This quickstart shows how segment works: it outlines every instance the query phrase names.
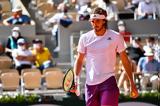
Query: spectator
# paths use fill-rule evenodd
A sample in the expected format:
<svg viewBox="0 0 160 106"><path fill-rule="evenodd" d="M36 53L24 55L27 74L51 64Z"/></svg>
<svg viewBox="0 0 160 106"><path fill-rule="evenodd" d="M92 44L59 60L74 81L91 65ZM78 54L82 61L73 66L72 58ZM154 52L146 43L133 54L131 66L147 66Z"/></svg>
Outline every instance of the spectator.
<svg viewBox="0 0 160 106"><path fill-rule="evenodd" d="M142 0L132 0L128 2L126 7L124 8L128 10L129 9L130 9L134 12L137 7L138 9L139 2L144 1Z"/></svg>
<svg viewBox="0 0 160 106"><path fill-rule="evenodd" d="M138 63L137 70L138 73L143 73L143 76L140 83L141 83L142 90L146 91L147 90L147 86L151 81L152 87L152 91L157 91L159 87L160 79L159 80L158 75L160 72L160 63L156 60L154 58L154 54L152 48L149 47L145 49L145 54L144 52L145 57L141 57Z"/></svg>
<svg viewBox="0 0 160 106"><path fill-rule="evenodd" d="M15 63L16 68L19 72L19 74L21 74L21 70L27 68L31 68L35 59L34 58L34 57L30 51L29 51L27 47L27 43L23 38L19 38L21 39L18 39L17 43L18 47L17 49L14 49L12 53L13 59Z"/></svg>
<svg viewBox="0 0 160 106"><path fill-rule="evenodd" d="M142 44L141 39L140 37L135 37L132 42L130 46L126 48L128 49L126 49L128 54L128 55L132 61L134 61L136 64L137 65L140 58L144 56L144 52Z"/></svg>
<svg viewBox="0 0 160 106"><path fill-rule="evenodd" d="M154 49L155 43L155 38L151 36L146 38L146 43L143 47L144 50L149 47L153 49Z"/></svg>
<svg viewBox="0 0 160 106"><path fill-rule="evenodd" d="M98 3L98 7L100 7L107 11L107 20L110 20L108 21L113 20L117 20L117 18L118 8L115 6L117 5L115 5L111 2L109 1L111 0L102 0L102 2L101 4L99 0L96 2Z"/></svg>
<svg viewBox="0 0 160 106"><path fill-rule="evenodd" d="M153 0L143 0L145 1L141 1L138 6L137 15L138 15L138 19L155 19L156 18L155 13L156 15L156 5L151 1Z"/></svg>
<svg viewBox="0 0 160 106"><path fill-rule="evenodd" d="M4 20L3 23L5 25L18 25L16 24L20 25L23 25L30 24L31 19L30 18L29 16L22 14L22 8L20 6L16 6L16 7L12 9L12 16Z"/></svg>
<svg viewBox="0 0 160 106"><path fill-rule="evenodd" d="M132 40L131 32L129 32L126 30L126 26L124 22L125 21L120 20L119 22L118 20L117 26L118 24L118 29L119 33L123 36L124 39L127 44L130 44Z"/></svg>
<svg viewBox="0 0 160 106"><path fill-rule="evenodd" d="M8 37L7 44L5 49L6 55L10 57L11 59L12 57L11 52L12 54L13 49L17 49L17 40L24 37L21 36L20 29L19 27L14 27L12 30L12 34Z"/></svg>
<svg viewBox="0 0 160 106"><path fill-rule="evenodd" d="M81 6L80 10L78 12L78 17L77 21L85 21L86 19L86 21L90 19L90 16L91 8L90 8L86 5L82 6Z"/></svg>
<svg viewBox="0 0 160 106"><path fill-rule="evenodd" d="M34 39L33 42L33 47L32 52L35 57L35 63L38 69L39 68L41 70L48 68L53 66L52 62L52 58L51 54L48 49L49 48L44 47L43 44L42 40L38 39Z"/></svg>
<svg viewBox="0 0 160 106"><path fill-rule="evenodd" d="M56 43L55 46L57 47L53 50L55 51L59 51L58 40L58 25L60 24L65 27L67 27L72 24L72 17L68 15L68 10L66 4L62 5L61 3L61 5L57 7L57 10L60 12L58 12L47 21L46 24L53 24L52 35L52 37Z"/></svg>
<svg viewBox="0 0 160 106"><path fill-rule="evenodd" d="M157 40L157 43L154 37L151 36L151 37L149 37L146 39L146 44L143 46L144 51L147 48L149 47L152 48L154 52L154 57L156 60L160 61L160 46L159 46L158 40ZM158 39L158 38L157 39Z"/></svg>

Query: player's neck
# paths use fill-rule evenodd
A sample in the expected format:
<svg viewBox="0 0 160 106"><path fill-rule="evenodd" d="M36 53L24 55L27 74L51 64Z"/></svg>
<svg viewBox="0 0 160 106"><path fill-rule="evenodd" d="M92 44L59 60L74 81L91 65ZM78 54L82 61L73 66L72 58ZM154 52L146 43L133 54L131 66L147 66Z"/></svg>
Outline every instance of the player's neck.
<svg viewBox="0 0 160 106"><path fill-rule="evenodd" d="M98 36L102 36L106 33L107 29L105 28L102 29L98 31L95 31L95 34Z"/></svg>

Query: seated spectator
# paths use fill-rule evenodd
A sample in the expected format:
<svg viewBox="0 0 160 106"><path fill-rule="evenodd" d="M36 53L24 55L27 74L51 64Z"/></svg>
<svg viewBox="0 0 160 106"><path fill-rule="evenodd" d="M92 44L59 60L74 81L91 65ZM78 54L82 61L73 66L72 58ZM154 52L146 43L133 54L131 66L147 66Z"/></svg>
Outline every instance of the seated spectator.
<svg viewBox="0 0 160 106"><path fill-rule="evenodd" d="M12 16L4 20L3 23L5 25L18 25L16 24L20 25L23 25L30 24L31 19L30 18L29 16L22 14L22 8L20 6L16 6L16 7L12 9L12 14L13 12Z"/></svg>
<svg viewBox="0 0 160 106"><path fill-rule="evenodd" d="M12 54L13 49L17 49L17 43L18 39L23 38L21 35L20 30L20 28L19 27L15 27L12 29L12 33L8 38L5 50L7 57L8 55L11 59L12 57L11 52Z"/></svg>
<svg viewBox="0 0 160 106"><path fill-rule="evenodd" d="M77 21L85 21L86 19L86 21L90 19L90 16L91 8L89 8L86 4L85 6L81 6L80 10L78 12L78 16Z"/></svg>
<svg viewBox="0 0 160 106"><path fill-rule="evenodd" d="M51 33L52 31L52 36L54 42L55 40L56 45L55 43L56 49L55 47L54 51L59 51L58 40L59 36L58 38L58 26L59 24L67 28L68 26L72 24L72 17L68 15L68 9L66 5L66 4L61 5L63 4L59 5L57 8L58 12L53 15L55 16L52 16L47 22L46 20L46 24L53 24L53 27Z"/></svg>
<svg viewBox="0 0 160 106"><path fill-rule="evenodd" d="M143 47L144 50L149 47L153 49L154 53L154 58L159 61L160 61L160 46L158 42L159 42L157 37L157 42L154 37L150 36L151 37L147 37L146 42L146 43Z"/></svg>
<svg viewBox="0 0 160 106"><path fill-rule="evenodd" d="M125 51L129 54L128 55L132 61L134 61L136 64L137 65L140 58L144 56L144 52L142 44L141 39L140 37L137 37L133 38L133 39L130 46L128 46L126 50L128 51Z"/></svg>
<svg viewBox="0 0 160 106"><path fill-rule="evenodd" d="M13 59L14 60L16 69L20 72L18 73L21 74L21 70L27 68L31 68L33 64L35 59L30 50L29 51L27 47L27 43L23 38L19 38L21 39L18 39L17 43L18 47L17 49L14 49L12 53Z"/></svg>
<svg viewBox="0 0 160 106"><path fill-rule="evenodd" d="M139 3L137 11L138 19L155 19L156 17L156 5L151 1L153 0L146 0L142 1Z"/></svg>
<svg viewBox="0 0 160 106"><path fill-rule="evenodd" d="M118 24L118 30L119 32L123 37L127 45L129 45L131 43L132 39L131 32L128 32L126 29L126 27L124 21L120 21L122 20L118 21L117 26Z"/></svg>
<svg viewBox="0 0 160 106"><path fill-rule="evenodd" d="M130 9L134 12L137 7L138 9L139 2L144 1L142 0L130 0L132 1L128 1L127 6L126 5L125 9L128 10Z"/></svg>
<svg viewBox="0 0 160 106"><path fill-rule="evenodd" d="M100 7L107 11L107 20L117 20L118 9L115 4L114 4L109 0L103 0L101 1L97 0L98 6L99 7ZM100 4L100 2L101 2L101 3Z"/></svg>
<svg viewBox="0 0 160 106"><path fill-rule="evenodd" d="M34 39L33 42L33 46L32 50L31 50L33 54L35 57L35 63L38 69L39 68L41 70L48 68L53 66L52 62L52 58L51 54L48 49L49 48L44 47L43 44L42 40L38 39Z"/></svg>
<svg viewBox="0 0 160 106"><path fill-rule="evenodd" d="M154 53L152 49L148 47L148 48L145 49L145 54L144 52L145 57L141 57L138 63L137 70L138 73L143 73L143 76L140 83L141 83L142 90L146 91L147 90L147 86L150 82L152 85L152 91L157 91L160 86L159 83L160 83L160 79L159 79L158 75L160 72L160 63L156 60L154 58Z"/></svg>

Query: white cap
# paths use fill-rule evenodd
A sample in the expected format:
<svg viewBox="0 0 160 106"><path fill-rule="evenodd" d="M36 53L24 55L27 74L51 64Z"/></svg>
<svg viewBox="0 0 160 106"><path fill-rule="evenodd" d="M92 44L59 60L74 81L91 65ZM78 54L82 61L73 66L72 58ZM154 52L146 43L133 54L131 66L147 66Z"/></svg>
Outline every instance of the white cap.
<svg viewBox="0 0 160 106"><path fill-rule="evenodd" d="M17 44L20 43L26 43L26 42L23 38L19 38L21 39L18 39Z"/></svg>
<svg viewBox="0 0 160 106"><path fill-rule="evenodd" d="M147 56L153 56L154 54L152 48L148 47L147 47L144 49L145 51L144 55Z"/></svg>
<svg viewBox="0 0 160 106"><path fill-rule="evenodd" d="M21 6L17 6L13 8L12 11L13 12L21 11L22 10Z"/></svg>
<svg viewBox="0 0 160 106"><path fill-rule="evenodd" d="M20 28L19 27L15 27L11 30L14 31L20 31Z"/></svg>

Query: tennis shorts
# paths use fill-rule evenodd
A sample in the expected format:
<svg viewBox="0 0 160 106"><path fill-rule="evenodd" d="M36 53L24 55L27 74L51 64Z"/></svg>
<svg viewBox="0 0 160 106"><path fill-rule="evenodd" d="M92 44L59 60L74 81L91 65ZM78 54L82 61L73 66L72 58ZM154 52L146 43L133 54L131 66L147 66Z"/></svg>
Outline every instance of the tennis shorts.
<svg viewBox="0 0 160 106"><path fill-rule="evenodd" d="M118 89L115 77L113 76L111 77L105 81L99 84L95 85L87 85L86 83L85 88L85 92L86 106L118 106L118 105L119 89Z"/></svg>

